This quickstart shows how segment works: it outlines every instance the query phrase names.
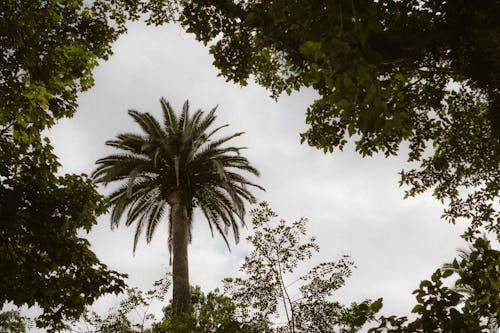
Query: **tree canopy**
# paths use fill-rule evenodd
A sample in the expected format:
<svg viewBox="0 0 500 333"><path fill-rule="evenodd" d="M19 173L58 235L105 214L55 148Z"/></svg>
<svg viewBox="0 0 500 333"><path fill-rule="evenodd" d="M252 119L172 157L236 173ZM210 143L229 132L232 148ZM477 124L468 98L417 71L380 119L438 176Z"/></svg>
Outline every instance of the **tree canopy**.
<svg viewBox="0 0 500 333"><path fill-rule="evenodd" d="M57 175L59 164L48 139L44 138L42 132L52 126L59 118L72 116L77 109L77 94L93 85L92 71L100 59L106 59L111 53L111 44L124 29L125 16L120 14L107 1L95 1L86 6L81 0L64 1L33 1L5 0L0 5L0 120L0 272L0 303L12 302L16 305L39 305L44 312L38 323L56 329L62 328L61 319L80 316L86 304L91 303L102 294L119 291L124 287L123 276L107 268L90 249L88 241L78 235L80 231L89 230L96 222L96 217L104 213L108 206L85 175Z"/></svg>
<svg viewBox="0 0 500 333"><path fill-rule="evenodd" d="M190 1L179 1L178 19L188 32L194 33L198 40L210 45L210 51L214 57L214 64L227 79L242 84L251 78L270 90L274 97L305 87L315 88L320 97L308 108L306 121L309 126L301 140L328 153L343 148L350 138L363 156L381 152L392 156L401 150L408 151L408 160L418 167L401 173L401 183L408 186L407 195L413 195L432 189L437 199L448 202L444 218L453 223L464 217L471 221L467 236L473 239L483 228L499 233L499 213L492 203L498 196L500 180L499 168L500 162L500 24L497 18L500 8L498 1L491 0L478 3L463 1L395 1L337 0L333 1L299 0L244 1L216 0Z"/></svg>
<svg viewBox="0 0 500 333"><path fill-rule="evenodd" d="M0 247L0 303L11 302L19 306L25 304L29 306L38 305L44 311L37 323L55 329L62 328L62 319L78 317L84 309L85 305L90 304L100 296L107 293L120 292L124 286L123 275L108 269L105 264L101 263L90 249L89 242L77 234L82 230L88 231L96 222L96 217L106 211L106 205L85 176L69 175L58 177L51 174L47 166L29 165L30 168L14 179L9 179L3 183L7 186L0 191L1 212Z"/></svg>

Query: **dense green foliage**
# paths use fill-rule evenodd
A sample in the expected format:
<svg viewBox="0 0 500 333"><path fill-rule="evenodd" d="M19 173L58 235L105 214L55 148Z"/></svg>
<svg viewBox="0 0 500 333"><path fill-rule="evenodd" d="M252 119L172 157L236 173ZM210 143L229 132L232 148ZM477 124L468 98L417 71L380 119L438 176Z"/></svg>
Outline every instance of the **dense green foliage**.
<svg viewBox="0 0 500 333"><path fill-rule="evenodd" d="M193 209L198 208L202 211L212 231L215 229L230 246L226 236L231 229L237 241L239 236L239 223L244 224L245 201L255 201L248 187L262 188L245 179L238 171L244 171L257 176L258 172L241 153L242 147L223 146L227 142L243 134L242 132L218 139L212 137L227 125L210 129L215 120L215 108L206 114L200 110L190 114L187 100L180 115L176 115L169 103L163 97L160 102L163 110L163 126L151 114L130 110L129 114L140 127L143 134L127 133L118 135L116 140L107 141L107 145L118 149L119 153L108 156L97 161L98 166L92 175L97 183L118 183L120 187L108 196L112 206L111 225L118 226L121 218L127 210L125 225L136 224L134 250L142 232L146 231L146 241L150 241L158 225L168 209L169 248L173 261L173 307L176 314L190 312L188 261L187 249L191 236Z"/></svg>
<svg viewBox="0 0 500 333"><path fill-rule="evenodd" d="M402 172L401 183L409 187L407 194L413 195L432 189L437 198L448 203L444 216L450 223L464 217L471 221L467 236L472 239L484 228L499 233L499 212L492 204L498 196L500 180L500 24L497 18L500 8L498 1L490 0L479 3L467 1L323 0L284 0L258 1L205 0L201 1L184 0L179 2L178 20L201 41L209 44L215 65L228 80L243 84L252 76L261 85L268 88L275 97L305 87L315 88L320 97L308 108L306 121L310 128L301 137L310 145L331 153L336 148L342 149L351 136L357 150L364 156L383 151L386 155L397 154L401 147L408 151L408 161L418 163L415 169Z"/></svg>
<svg viewBox="0 0 500 333"><path fill-rule="evenodd" d="M90 304L102 294L121 291L124 286L123 276L107 269L90 249L89 241L77 235L79 230L89 230L96 222L96 216L102 214L106 209L101 197L94 189L89 180L81 176L69 175L62 177L56 177L43 165L33 165L18 177L3 183L9 187L0 192L2 223L0 233L0 272L0 303L10 301L19 306L25 304L32 306L36 304L42 308L44 312L37 322L53 329L63 327L59 324L66 317L79 317L86 304Z"/></svg>
<svg viewBox="0 0 500 333"><path fill-rule="evenodd" d="M61 328L61 319L68 317L78 317L85 307L102 294L119 291L124 287L123 277L103 265L90 249L88 241L78 235L78 231L89 230L96 222L96 217L106 211L106 204L85 175L56 175L59 165L48 140L41 133L63 117L70 117L76 110L78 93L92 86L92 70L100 59L106 59L111 53L111 44L123 29L123 17L115 16L114 22L109 18L113 12L108 2L94 1L92 6L85 6L82 1L31 1L5 0L0 5L0 115L0 272L0 304L10 301L19 306L38 304L44 312L37 323L55 329Z"/></svg>
<svg viewBox="0 0 500 333"><path fill-rule="evenodd" d="M374 328L369 332L397 332L401 333L420 332L497 332L500 327L500 298L500 252L491 248L490 241L479 237L472 246L471 251L434 272L430 280L425 280L420 283L419 289L414 291L418 304L413 308L413 313L417 314L417 318L409 322L406 317L381 317L379 328ZM455 278L454 287L450 289L445 282L445 278Z"/></svg>
<svg viewBox="0 0 500 333"><path fill-rule="evenodd" d="M31 323L29 319L21 315L19 311L13 310L9 310L11 311L6 311L0 312L0 332L5 333L26 333L26 329L31 327Z"/></svg>
<svg viewBox="0 0 500 333"><path fill-rule="evenodd" d="M76 100L78 92L86 90L93 85L92 71L98 63L98 59L107 59L111 53L111 44L118 36L123 26L113 27L109 19L110 6L103 1L95 1L92 7L85 6L81 0L63 1L34 1L6 0L0 6L0 35L2 55L0 59L1 76L0 87L1 96L0 111L0 123L4 136L10 128L15 139L25 143L39 136L40 131L54 124L55 120L73 115L77 106Z"/></svg>

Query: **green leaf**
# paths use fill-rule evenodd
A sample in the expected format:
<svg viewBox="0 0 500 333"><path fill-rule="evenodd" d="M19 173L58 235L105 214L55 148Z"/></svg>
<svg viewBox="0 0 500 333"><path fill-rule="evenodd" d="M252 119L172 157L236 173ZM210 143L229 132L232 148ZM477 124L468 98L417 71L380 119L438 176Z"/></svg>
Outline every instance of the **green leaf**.
<svg viewBox="0 0 500 333"><path fill-rule="evenodd" d="M444 270L442 276L444 278L446 278L452 275L455 272L452 270Z"/></svg>
<svg viewBox="0 0 500 333"><path fill-rule="evenodd" d="M384 299L380 298L373 302L370 307L373 312L377 312L382 308L383 304L383 300Z"/></svg>
<svg viewBox="0 0 500 333"><path fill-rule="evenodd" d="M413 313L422 313L424 309L424 306L420 304L418 304L410 311Z"/></svg>

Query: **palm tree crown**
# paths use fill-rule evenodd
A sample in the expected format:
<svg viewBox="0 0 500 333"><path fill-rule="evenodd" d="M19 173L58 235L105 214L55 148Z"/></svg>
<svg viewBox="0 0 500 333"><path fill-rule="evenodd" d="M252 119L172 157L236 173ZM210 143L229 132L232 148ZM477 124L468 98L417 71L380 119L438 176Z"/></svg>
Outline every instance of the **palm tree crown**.
<svg viewBox="0 0 500 333"><path fill-rule="evenodd" d="M168 208L169 212L169 249L174 262L173 272L174 278L174 304L176 300L176 257L186 256L185 269L187 275L187 243L191 238L192 212L198 206L206 218L213 234L214 229L221 234L228 246L227 232L232 229L236 242L239 237L239 224L244 225L245 201L255 201L247 187L261 187L249 181L238 172L243 170L257 176L258 172L240 152L245 147L226 147L224 143L244 133L241 132L215 140L211 137L226 125L209 130L215 119L215 108L206 114L200 110L190 114L188 100L184 104L181 114L177 116L168 102L163 97L160 101L163 111L163 125L150 114L129 110L129 114L142 130L142 134L127 133L118 135L116 140L106 141L107 145L117 148L121 152L100 159L96 162L98 166L92 175L95 182L106 184L116 182L120 184L119 188L108 196L112 204L111 225L118 226L122 217L126 213L125 224L129 226L135 223L134 252L141 234L145 230L147 243L151 240L158 224ZM179 312L186 312L190 307L189 301L183 300ZM186 245L177 245L179 249L176 254L176 245L186 241Z"/></svg>

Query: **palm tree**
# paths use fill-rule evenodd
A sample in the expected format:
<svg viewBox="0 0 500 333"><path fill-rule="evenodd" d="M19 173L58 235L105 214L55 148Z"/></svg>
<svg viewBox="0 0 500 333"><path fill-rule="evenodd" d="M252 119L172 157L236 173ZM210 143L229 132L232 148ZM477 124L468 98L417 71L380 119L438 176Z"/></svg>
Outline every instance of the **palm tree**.
<svg viewBox="0 0 500 333"><path fill-rule="evenodd" d="M163 97L160 101L163 111L163 127L151 114L130 110L129 114L142 130L142 134L127 133L118 135L116 140L107 141L106 145L118 148L120 152L98 160L97 167L92 176L96 183L119 183L120 187L109 196L112 205L111 222L112 227L118 226L123 215L127 211L125 223L128 227L135 223L134 252L141 234L145 230L146 241L150 242L157 226L168 209L168 216L170 264L173 260L173 294L172 307L175 314L191 312L191 305L188 267L188 244L191 239L193 209L197 207L202 211L207 220L213 235L214 229L221 235L229 248L227 236L231 228L237 243L239 236L239 224L244 225L245 201L251 202L256 200L247 187L263 188L250 182L238 172L245 171L258 177L259 173L240 152L244 147L224 147L225 143L234 138L240 136L242 132L216 140L212 140L212 136L228 124L209 130L215 119L215 107L207 114L200 110L190 116L188 100L186 101L181 114L177 116L168 102Z"/></svg>

